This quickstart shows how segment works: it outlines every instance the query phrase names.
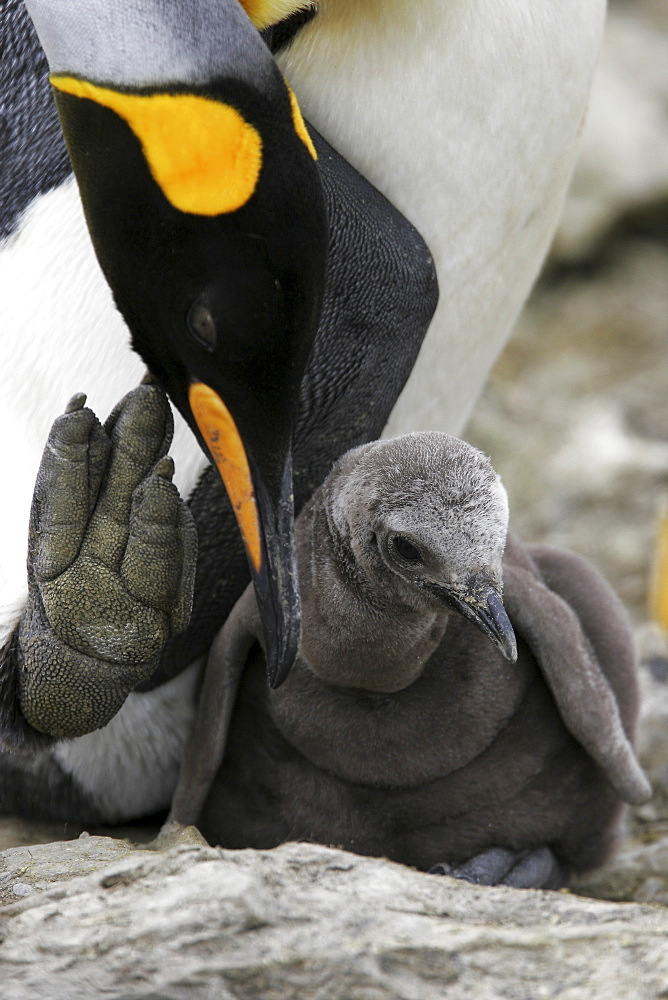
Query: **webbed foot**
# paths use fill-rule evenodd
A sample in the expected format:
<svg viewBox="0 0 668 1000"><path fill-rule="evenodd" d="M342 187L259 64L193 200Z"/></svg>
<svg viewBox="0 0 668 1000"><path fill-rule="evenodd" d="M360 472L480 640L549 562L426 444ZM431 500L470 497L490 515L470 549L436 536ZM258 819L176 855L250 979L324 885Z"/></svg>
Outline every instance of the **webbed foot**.
<svg viewBox="0 0 668 1000"><path fill-rule="evenodd" d="M460 864L453 866L446 862L439 863L430 869L430 874L447 875L479 885L500 885L518 888L550 889L555 890L565 887L568 881L568 872L549 847L517 851L499 847L491 847Z"/></svg>
<svg viewBox="0 0 668 1000"><path fill-rule="evenodd" d="M125 396L102 426L81 395L75 396L51 429L36 481L30 520L28 564L29 599L20 624L18 642L20 707L26 719L37 730L55 736L75 737L103 726L114 716L131 690L152 674L167 637L184 629L190 617L197 545L193 518L172 482L173 462L166 454L173 429L168 401L158 385L144 383Z"/></svg>

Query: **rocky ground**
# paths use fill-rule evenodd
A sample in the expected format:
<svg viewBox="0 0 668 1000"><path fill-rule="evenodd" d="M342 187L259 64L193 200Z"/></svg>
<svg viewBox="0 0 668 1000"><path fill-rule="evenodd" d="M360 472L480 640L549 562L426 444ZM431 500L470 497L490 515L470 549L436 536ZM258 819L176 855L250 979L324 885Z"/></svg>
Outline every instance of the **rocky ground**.
<svg viewBox="0 0 668 1000"><path fill-rule="evenodd" d="M668 494L668 0L619 0L613 4L581 162L549 266L489 384L466 436L490 454L510 493L513 527L526 539L569 546L590 558L609 578L631 612L642 654L643 710L638 749L655 791L653 802L631 813L626 842L613 867L580 882L577 892L617 902L600 902L574 895L483 890L318 847L291 844L275 852L216 852L192 839L157 853L133 848L119 837L147 841L157 828L114 830L115 839L95 837L50 844L80 834L78 829L0 821L0 869L2 998L113 996L119 998L267 998L381 1000L388 998L529 998L558 996L563 999L668 997L668 763L668 648L663 630L649 620L648 601L660 512Z"/></svg>
<svg viewBox="0 0 668 1000"><path fill-rule="evenodd" d="M9 852L7 878L20 877L22 900L4 911L2 955L2 1000L85 1000L102 995L124 1000L411 1000L533 1000L557 996L565 1000L617 1000L621 995L645 1000L668 996L668 910L662 907L583 900L568 894L481 888L319 846L288 844L272 852L222 851L186 842L161 852L134 851L114 840L91 838L79 841L81 876L50 846Z"/></svg>

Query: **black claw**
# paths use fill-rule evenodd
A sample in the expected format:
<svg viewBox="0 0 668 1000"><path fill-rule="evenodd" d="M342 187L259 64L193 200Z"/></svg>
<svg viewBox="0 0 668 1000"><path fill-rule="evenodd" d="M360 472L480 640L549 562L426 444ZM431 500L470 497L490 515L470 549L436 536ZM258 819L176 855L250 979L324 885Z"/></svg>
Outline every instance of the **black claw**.
<svg viewBox="0 0 668 1000"><path fill-rule="evenodd" d="M166 455L161 458L156 464L153 471L157 475L164 479L171 481L175 472L175 468L173 460L170 456Z"/></svg>
<svg viewBox="0 0 668 1000"><path fill-rule="evenodd" d="M65 415L82 409L86 403L87 397L85 393L76 393L69 400L65 408Z"/></svg>

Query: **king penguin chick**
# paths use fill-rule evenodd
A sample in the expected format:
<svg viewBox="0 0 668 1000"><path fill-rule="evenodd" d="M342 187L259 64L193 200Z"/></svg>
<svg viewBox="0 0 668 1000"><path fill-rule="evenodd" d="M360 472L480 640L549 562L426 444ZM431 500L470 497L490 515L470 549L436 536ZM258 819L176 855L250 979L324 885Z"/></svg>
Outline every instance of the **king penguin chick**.
<svg viewBox="0 0 668 1000"><path fill-rule="evenodd" d="M296 527L304 633L296 666L280 689L269 690L261 650L252 645L262 634L251 590L247 590L211 649L197 721L170 814L178 822L197 821L209 841L233 848L268 848L290 839L316 841L485 884L559 888L575 873L601 865L613 850L625 802L643 802L651 792L632 749L638 694L632 636L620 603L598 573L575 554L540 546L527 546L508 533L507 493L486 457L463 441L433 431L374 443L346 453L305 508Z"/></svg>

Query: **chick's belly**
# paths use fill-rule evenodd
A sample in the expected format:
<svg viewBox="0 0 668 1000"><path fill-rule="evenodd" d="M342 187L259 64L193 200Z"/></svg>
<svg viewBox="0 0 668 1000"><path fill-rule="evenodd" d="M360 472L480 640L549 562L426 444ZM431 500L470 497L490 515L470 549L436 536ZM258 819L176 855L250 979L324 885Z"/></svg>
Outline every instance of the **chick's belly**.
<svg viewBox="0 0 668 1000"><path fill-rule="evenodd" d="M596 816L582 818L592 812L609 821L609 801L594 794L600 783L591 762L563 726L556 712L550 712L550 696L542 684L534 684L520 710L483 752L464 767L427 784L409 788L383 788L348 782L311 763L287 742L271 720L267 705L267 685L263 662L259 657L246 671L232 721L226 756L203 810L200 825L209 842L226 847L267 849L290 840L306 840L344 848L363 855L382 856L426 870L439 861L459 862L490 846L505 846L515 849L548 845L563 846L562 854L578 852L575 828L602 829ZM541 720L533 726L528 720Z"/></svg>

